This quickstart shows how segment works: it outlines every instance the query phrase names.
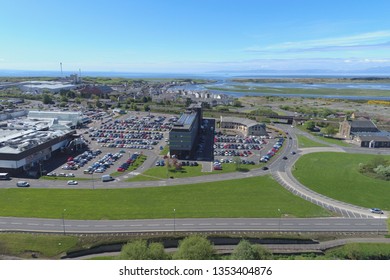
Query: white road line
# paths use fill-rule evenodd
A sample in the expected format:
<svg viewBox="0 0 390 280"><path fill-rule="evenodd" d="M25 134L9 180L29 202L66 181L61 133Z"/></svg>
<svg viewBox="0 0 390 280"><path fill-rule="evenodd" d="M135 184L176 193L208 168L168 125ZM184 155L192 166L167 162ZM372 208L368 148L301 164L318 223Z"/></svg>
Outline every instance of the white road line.
<svg viewBox="0 0 390 280"><path fill-rule="evenodd" d="M75 227L89 227L89 225L78 225Z"/></svg>
<svg viewBox="0 0 390 280"><path fill-rule="evenodd" d="M38 226L40 224L31 223L27 223L27 225L32 226Z"/></svg>
<svg viewBox="0 0 390 280"><path fill-rule="evenodd" d="M293 226L295 224L291 223L282 223L282 225L289 226Z"/></svg>
<svg viewBox="0 0 390 280"><path fill-rule="evenodd" d="M55 224L43 224L43 226L55 226Z"/></svg>
<svg viewBox="0 0 390 280"><path fill-rule="evenodd" d="M300 223L297 225L302 226L307 226L311 224L307 223Z"/></svg>
<svg viewBox="0 0 390 280"><path fill-rule="evenodd" d="M145 226L160 226L160 224L148 224Z"/></svg>
<svg viewBox="0 0 390 280"><path fill-rule="evenodd" d="M234 225L245 225L245 223L234 223Z"/></svg>
<svg viewBox="0 0 390 280"><path fill-rule="evenodd" d="M137 225L129 225L132 227L138 227L143 226L139 224Z"/></svg>
<svg viewBox="0 0 390 280"><path fill-rule="evenodd" d="M322 226L326 226L330 224L328 223L316 223L313 225Z"/></svg>
<svg viewBox="0 0 390 280"><path fill-rule="evenodd" d="M271 225L272 226L278 225L278 223L266 223L267 226Z"/></svg>
<svg viewBox="0 0 390 280"><path fill-rule="evenodd" d="M107 225L96 225L93 227L107 227Z"/></svg>
<svg viewBox="0 0 390 280"><path fill-rule="evenodd" d="M217 223L214 225L219 226L224 226L229 224L226 223Z"/></svg>
<svg viewBox="0 0 390 280"><path fill-rule="evenodd" d="M206 223L200 223L199 226L209 226L212 224Z"/></svg>
<svg viewBox="0 0 390 280"><path fill-rule="evenodd" d="M17 223L13 222L10 224L15 225L21 225L23 223Z"/></svg>
<svg viewBox="0 0 390 280"><path fill-rule="evenodd" d="M193 226L195 224L182 224L182 226Z"/></svg>
<svg viewBox="0 0 390 280"><path fill-rule="evenodd" d="M250 223L250 225L256 226L260 226L263 224L261 223Z"/></svg>
<svg viewBox="0 0 390 280"><path fill-rule="evenodd" d="M125 227L125 225L114 225L111 227Z"/></svg>

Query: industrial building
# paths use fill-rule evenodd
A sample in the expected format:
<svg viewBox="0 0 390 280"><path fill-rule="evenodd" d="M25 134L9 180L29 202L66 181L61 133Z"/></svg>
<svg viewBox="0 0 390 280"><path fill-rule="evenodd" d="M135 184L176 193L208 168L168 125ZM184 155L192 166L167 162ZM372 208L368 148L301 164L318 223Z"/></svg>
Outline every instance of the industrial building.
<svg viewBox="0 0 390 280"><path fill-rule="evenodd" d="M257 122L249 119L234 117L225 117L221 116L220 119L220 129L223 130L229 130L240 133L247 137L252 135L255 136L266 136L268 135L266 131L266 125Z"/></svg>
<svg viewBox="0 0 390 280"><path fill-rule="evenodd" d="M60 152L72 151L85 145L84 141L76 134L72 124L78 121L73 113L67 111L67 116L58 112L47 112L47 114L37 111L32 111L25 117L9 119L0 124L0 173L5 172L13 175L23 173L28 174L40 172L43 163L51 158L55 153ZM78 112L77 116L82 116Z"/></svg>
<svg viewBox="0 0 390 280"><path fill-rule="evenodd" d="M340 123L339 133L343 138L352 140L357 143L360 147L373 148L390 148L390 133L386 131L382 131L378 129L376 125L370 120L368 116L360 117L356 119L354 114L352 120L347 120L347 119Z"/></svg>

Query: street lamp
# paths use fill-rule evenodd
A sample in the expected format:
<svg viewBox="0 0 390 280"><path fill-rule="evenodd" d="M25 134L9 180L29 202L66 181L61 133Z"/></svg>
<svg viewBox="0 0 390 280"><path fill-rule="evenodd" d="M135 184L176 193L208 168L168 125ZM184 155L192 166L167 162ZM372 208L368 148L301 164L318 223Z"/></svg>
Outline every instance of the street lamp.
<svg viewBox="0 0 390 280"><path fill-rule="evenodd" d="M175 233L176 227L175 223L176 217L176 209L173 209L174 219L174 235Z"/></svg>
<svg viewBox="0 0 390 280"><path fill-rule="evenodd" d="M94 183L93 171L91 174L92 181L92 185L93 189L95 188Z"/></svg>
<svg viewBox="0 0 390 280"><path fill-rule="evenodd" d="M65 225L64 214L66 210L65 208L62 213L62 217L63 227L63 234L66 235Z"/></svg>

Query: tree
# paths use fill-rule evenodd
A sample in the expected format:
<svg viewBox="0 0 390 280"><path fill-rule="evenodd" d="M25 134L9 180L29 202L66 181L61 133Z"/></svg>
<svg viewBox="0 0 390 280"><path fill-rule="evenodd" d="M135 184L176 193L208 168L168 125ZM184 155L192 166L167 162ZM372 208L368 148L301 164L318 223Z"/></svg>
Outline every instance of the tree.
<svg viewBox="0 0 390 280"><path fill-rule="evenodd" d="M239 101L239 99L234 99L233 104L234 107L242 107L242 103L243 102Z"/></svg>
<svg viewBox="0 0 390 280"><path fill-rule="evenodd" d="M178 249L174 255L173 254L173 259L180 260L207 260L214 259L215 250L214 250L213 246L210 241L203 237L198 235L194 235L185 238L184 240L180 241Z"/></svg>
<svg viewBox="0 0 390 280"><path fill-rule="evenodd" d="M150 106L147 104L145 104L144 107L144 111L150 111Z"/></svg>
<svg viewBox="0 0 390 280"><path fill-rule="evenodd" d="M257 260L270 259L272 258L272 254L262 246L257 244L253 245L248 241L246 240L242 240L236 247L231 255L231 259L236 260Z"/></svg>
<svg viewBox="0 0 390 280"><path fill-rule="evenodd" d="M163 244L159 243L151 243L149 246L148 251L149 259L152 260L164 260L169 259L169 257L167 253L165 252Z"/></svg>
<svg viewBox="0 0 390 280"><path fill-rule="evenodd" d="M337 133L337 129L333 126L329 125L321 129L321 132L325 135L330 135L330 136L335 134Z"/></svg>
<svg viewBox="0 0 390 280"><path fill-rule="evenodd" d="M239 156L235 156L234 155L233 160L235 163L236 167L236 171L240 171L241 170L241 166L242 162L240 157Z"/></svg>
<svg viewBox="0 0 390 280"><path fill-rule="evenodd" d="M305 125L306 129L311 131L314 130L315 126L315 123L312 121L308 121L304 123L306 124Z"/></svg>
<svg viewBox="0 0 390 280"><path fill-rule="evenodd" d="M136 240L131 242L130 242L123 246L121 250L121 252L119 256L120 259L135 260L147 260L148 258L147 248L148 248L146 240Z"/></svg>
<svg viewBox="0 0 390 280"><path fill-rule="evenodd" d="M123 246L120 254L118 259L125 260L163 260L168 259L168 254L164 250L164 246L160 243L151 243L148 245L146 240L136 240L131 242L130 242Z"/></svg>
<svg viewBox="0 0 390 280"><path fill-rule="evenodd" d="M48 94L44 94L43 97L43 103L46 104L53 104L54 102L52 96Z"/></svg>
<svg viewBox="0 0 390 280"><path fill-rule="evenodd" d="M236 260L256 260L256 252L250 243L246 240L243 240L239 242L239 243L236 247L231 255L231 259Z"/></svg>

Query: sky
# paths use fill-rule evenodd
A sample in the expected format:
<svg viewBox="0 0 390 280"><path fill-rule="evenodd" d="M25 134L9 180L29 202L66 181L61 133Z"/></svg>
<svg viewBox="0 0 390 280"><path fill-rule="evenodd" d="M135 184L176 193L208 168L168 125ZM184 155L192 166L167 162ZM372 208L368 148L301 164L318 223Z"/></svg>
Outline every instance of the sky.
<svg viewBox="0 0 390 280"><path fill-rule="evenodd" d="M338 71L350 71L381 67L390 67L390 0L369 1L331 0L324 1L300 0L159 0L61 0L0 0L0 70L59 70L61 62L64 71L100 71L166 73L203 73L215 71L288 70L309 70L314 69Z"/></svg>

